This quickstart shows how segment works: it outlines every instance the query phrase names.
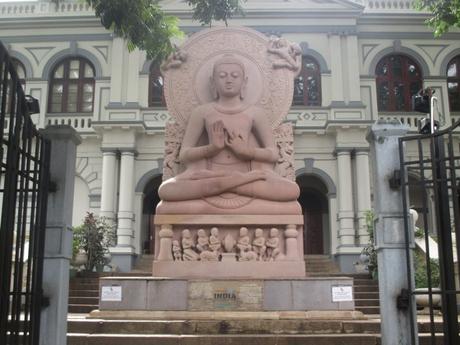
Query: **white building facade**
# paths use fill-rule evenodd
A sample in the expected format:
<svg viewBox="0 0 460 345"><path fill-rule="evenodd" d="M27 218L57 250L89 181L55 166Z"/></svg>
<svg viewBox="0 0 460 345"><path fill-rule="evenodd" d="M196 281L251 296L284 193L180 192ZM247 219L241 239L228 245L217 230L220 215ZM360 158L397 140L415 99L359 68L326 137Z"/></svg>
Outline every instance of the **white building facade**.
<svg viewBox="0 0 460 345"><path fill-rule="evenodd" d="M441 125L448 126L460 117L460 31L455 30L436 40L424 22L427 16L410 8L411 1L332 0L328 1L300 0L248 0L245 6L246 16L231 19L230 26L248 26L265 34L281 36L300 44L304 58L302 75L296 82L294 102L287 119L294 125L296 176L302 192L300 200L305 216L305 254L327 254L337 261L343 272L352 272L362 248L369 240L365 219L366 212L372 208L372 196L369 147L366 137L367 129L378 119L398 119L410 126L412 133L417 131L417 119L424 116L412 110L411 96L426 86L434 89L440 101L438 107ZM81 224L87 211L115 220L117 228L117 245L111 251L113 261L124 271L130 271L137 257L152 252L152 219L158 198L157 189L161 182L164 147L164 128L169 116L162 100L160 74L140 50L129 52L124 41L103 28L90 7L80 1L61 1L59 8L49 1L0 3L0 38L16 62L27 93L40 100L41 112L33 116L35 122L42 128L49 124L69 124L79 132L84 142L78 147L73 225ZM188 34L201 30L199 24L191 20L191 10L180 0L164 0L162 4L166 12L179 17L182 30Z"/></svg>

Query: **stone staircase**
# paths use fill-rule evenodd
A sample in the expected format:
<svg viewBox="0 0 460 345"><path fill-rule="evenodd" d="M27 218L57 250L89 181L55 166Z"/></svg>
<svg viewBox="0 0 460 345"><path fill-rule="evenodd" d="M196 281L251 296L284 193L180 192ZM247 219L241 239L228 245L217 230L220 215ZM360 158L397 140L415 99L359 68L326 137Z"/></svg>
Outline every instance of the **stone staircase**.
<svg viewBox="0 0 460 345"><path fill-rule="evenodd" d="M85 273L84 276L78 276L70 280L69 285L69 302L68 313L88 313L93 310L98 309L99 295L99 274L91 273Z"/></svg>
<svg viewBox="0 0 460 345"><path fill-rule="evenodd" d="M380 319L360 319L336 320L332 311L329 318L315 319L305 318L306 313L294 312L266 313L222 312L219 316L209 312L207 317L198 315L192 316L177 311L175 318L173 313L158 314L156 318L142 319L132 320L129 314L123 314L125 319L111 320L70 318L68 324L68 345L148 345L152 344L173 345L238 345L243 344L256 345L381 345ZM429 340L428 320L419 321L420 345L442 345L442 338L438 335L434 344ZM438 319L436 325L436 332L442 331L442 325Z"/></svg>

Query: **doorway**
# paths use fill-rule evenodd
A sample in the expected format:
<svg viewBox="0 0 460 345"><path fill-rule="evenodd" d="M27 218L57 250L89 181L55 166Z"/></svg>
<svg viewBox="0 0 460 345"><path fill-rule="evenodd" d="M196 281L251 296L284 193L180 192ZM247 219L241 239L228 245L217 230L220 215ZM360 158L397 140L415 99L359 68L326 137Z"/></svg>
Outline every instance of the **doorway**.
<svg viewBox="0 0 460 345"><path fill-rule="evenodd" d="M162 175L159 175L152 178L146 185L144 189L144 197L143 201L142 214L143 220L142 222L144 231L143 232L143 249L142 247L143 254L153 254L155 246L155 230L153 224L153 218L155 215L156 206L160 201L158 194L158 189L162 181Z"/></svg>
<svg viewBox="0 0 460 345"><path fill-rule="evenodd" d="M323 182L318 177L311 175L301 175L296 179L302 191L298 200L301 206L304 220L304 255L316 255L329 254L330 250L329 245L330 241L329 224L329 214L327 196L327 189Z"/></svg>

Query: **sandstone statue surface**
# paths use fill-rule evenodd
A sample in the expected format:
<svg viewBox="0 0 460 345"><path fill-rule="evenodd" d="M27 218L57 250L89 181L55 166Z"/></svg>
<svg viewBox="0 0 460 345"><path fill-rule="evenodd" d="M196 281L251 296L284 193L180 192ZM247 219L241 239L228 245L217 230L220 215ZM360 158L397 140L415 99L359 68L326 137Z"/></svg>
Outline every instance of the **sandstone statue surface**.
<svg viewBox="0 0 460 345"><path fill-rule="evenodd" d="M256 264L268 271L266 276L274 276L276 271L284 270L289 275L304 275L302 233L296 229L302 225L301 207L297 201L300 191L294 180L293 143L292 127L287 123L283 123L291 104L293 92L293 80L300 68L300 47L282 38L268 37L247 28L217 28L202 31L189 38L163 66L165 82L165 96L172 121L167 124L165 136L165 154L163 182L159 189L160 202L156 210L156 243L154 273L166 275L169 269L176 276L200 276L228 274L247 276ZM294 268L285 270L289 265Z"/></svg>

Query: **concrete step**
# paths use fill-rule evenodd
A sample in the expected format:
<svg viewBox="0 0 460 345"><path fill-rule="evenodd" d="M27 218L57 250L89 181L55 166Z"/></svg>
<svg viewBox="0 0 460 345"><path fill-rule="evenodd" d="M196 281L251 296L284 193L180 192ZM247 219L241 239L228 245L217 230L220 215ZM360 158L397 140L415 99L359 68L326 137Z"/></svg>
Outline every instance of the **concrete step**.
<svg viewBox="0 0 460 345"><path fill-rule="evenodd" d="M102 344L119 345L149 345L153 344L170 345L238 345L242 344L253 345L350 345L374 345L379 343L379 336L374 334L361 334L357 335L353 334L303 335L202 335L198 336L194 335L163 335L141 334L133 334L120 336L116 335L106 334L91 335L70 333L68 336L68 345L98 345Z"/></svg>
<svg viewBox="0 0 460 345"><path fill-rule="evenodd" d="M370 286L378 286L378 280L366 279L359 278L355 278L354 281L354 285L357 286L363 286L361 285Z"/></svg>
<svg viewBox="0 0 460 345"><path fill-rule="evenodd" d="M77 296L75 297L69 297L69 304L86 304L97 305L99 301L99 297L91 297L81 296Z"/></svg>
<svg viewBox="0 0 460 345"><path fill-rule="evenodd" d="M81 296L90 297L99 297L99 290L75 290L71 289L73 290L69 290L69 297L77 297Z"/></svg>
<svg viewBox="0 0 460 345"><path fill-rule="evenodd" d="M354 298L357 299L379 299L379 292L358 292L354 291Z"/></svg>
<svg viewBox="0 0 460 345"><path fill-rule="evenodd" d="M354 291L357 292L377 292L378 294L378 285L357 285L359 286L354 286Z"/></svg>
<svg viewBox="0 0 460 345"><path fill-rule="evenodd" d="M379 306L356 306L355 309L357 311L361 311L362 313L367 315L372 314L380 314L380 310Z"/></svg>
<svg viewBox="0 0 460 345"><path fill-rule="evenodd" d="M68 308L68 312L71 313L81 313L85 314L89 313L94 310L99 309L99 308L98 304L70 304L69 302Z"/></svg>
<svg viewBox="0 0 460 345"><path fill-rule="evenodd" d="M379 306L379 300L377 299L355 299L355 306Z"/></svg>
<svg viewBox="0 0 460 345"><path fill-rule="evenodd" d="M69 289L72 290L99 290L99 282L95 283L85 283L75 282L71 282L69 285Z"/></svg>

